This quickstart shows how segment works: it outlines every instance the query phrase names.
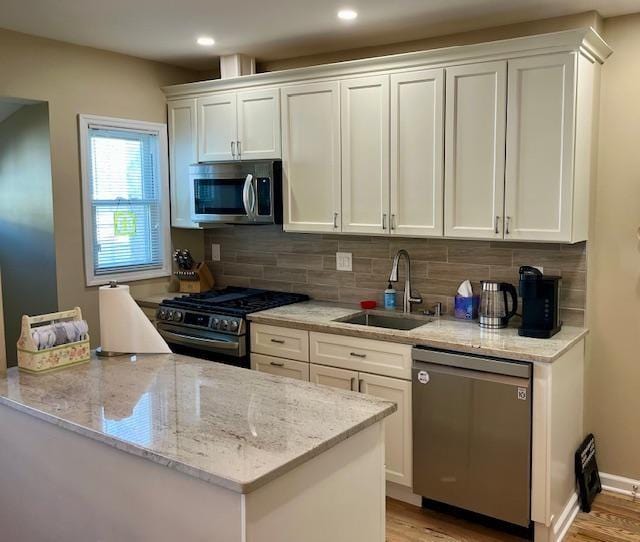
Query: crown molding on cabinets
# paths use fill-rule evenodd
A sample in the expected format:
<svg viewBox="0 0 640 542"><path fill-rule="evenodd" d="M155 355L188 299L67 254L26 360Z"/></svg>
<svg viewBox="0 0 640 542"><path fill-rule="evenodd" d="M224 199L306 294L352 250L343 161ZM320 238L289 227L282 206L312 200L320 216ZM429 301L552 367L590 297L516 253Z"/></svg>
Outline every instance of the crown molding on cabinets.
<svg viewBox="0 0 640 542"><path fill-rule="evenodd" d="M579 50L593 62L602 63L613 52L597 32L591 27L577 29L477 44L456 46L437 49L370 58L250 75L226 79L211 80L163 87L164 94L171 100L181 98L194 97L214 91L248 88L287 84L295 82L311 82L318 79L339 78L361 74L373 75L398 70L420 69L473 62L480 60L492 60Z"/></svg>

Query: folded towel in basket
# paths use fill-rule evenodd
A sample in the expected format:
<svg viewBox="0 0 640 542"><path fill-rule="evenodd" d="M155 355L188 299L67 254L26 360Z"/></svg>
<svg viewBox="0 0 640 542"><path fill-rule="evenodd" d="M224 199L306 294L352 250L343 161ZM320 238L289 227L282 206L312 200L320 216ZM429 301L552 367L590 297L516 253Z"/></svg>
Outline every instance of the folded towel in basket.
<svg viewBox="0 0 640 542"><path fill-rule="evenodd" d="M76 320L72 321L62 322L38 327L31 329L31 335L38 350L46 349L61 345L84 340L87 338L88 330L88 325L86 321L82 320Z"/></svg>

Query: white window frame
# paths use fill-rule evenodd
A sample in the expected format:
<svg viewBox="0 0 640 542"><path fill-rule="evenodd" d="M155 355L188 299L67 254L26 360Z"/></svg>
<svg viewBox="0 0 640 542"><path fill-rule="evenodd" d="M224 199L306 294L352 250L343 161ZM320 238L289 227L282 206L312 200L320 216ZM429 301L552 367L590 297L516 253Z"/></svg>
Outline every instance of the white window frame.
<svg viewBox="0 0 640 542"><path fill-rule="evenodd" d="M79 119L80 158L82 182L83 226L85 273L87 286L95 286L107 284L112 281L126 282L171 276L170 204L170 198L168 174L168 159L167 128L166 124L90 115L80 114ZM97 126L112 129L119 129L154 133L158 138L158 173L160 181L161 199L160 206L161 210L162 244L163 264L161 268L128 271L106 274L95 274L93 251L94 239L92 219L92 204L88 166L88 139L90 126Z"/></svg>

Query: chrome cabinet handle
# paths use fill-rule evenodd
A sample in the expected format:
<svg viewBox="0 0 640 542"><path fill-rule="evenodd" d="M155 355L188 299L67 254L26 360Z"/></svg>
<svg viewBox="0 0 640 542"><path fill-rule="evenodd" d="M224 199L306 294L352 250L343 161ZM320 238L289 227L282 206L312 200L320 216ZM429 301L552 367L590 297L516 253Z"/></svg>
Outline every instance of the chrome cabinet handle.
<svg viewBox="0 0 640 542"><path fill-rule="evenodd" d="M270 365L278 367L284 367L284 363L282 362L278 362L272 361L271 360Z"/></svg>
<svg viewBox="0 0 640 542"><path fill-rule="evenodd" d="M362 389L364 381L363 379L359 379L358 382L358 389L357 391L362 393Z"/></svg>
<svg viewBox="0 0 640 542"><path fill-rule="evenodd" d="M233 158L235 159L236 155L236 143L235 141L231 141L230 145L231 147L231 153Z"/></svg>
<svg viewBox="0 0 640 542"><path fill-rule="evenodd" d="M385 213L383 213L382 218L382 229L385 230L387 229L387 214Z"/></svg>
<svg viewBox="0 0 640 542"><path fill-rule="evenodd" d="M499 234L499 226L500 216L496 216L495 219L495 226L494 230L495 234Z"/></svg>
<svg viewBox="0 0 640 542"><path fill-rule="evenodd" d="M505 230L505 234L508 235L511 233L510 230L510 224L511 218L510 216L506 216L506 223Z"/></svg>
<svg viewBox="0 0 640 542"><path fill-rule="evenodd" d="M366 358L366 354L358 353L354 352L350 352L350 355L354 357L362 358Z"/></svg>
<svg viewBox="0 0 640 542"><path fill-rule="evenodd" d="M396 228L396 218L395 214L391 214L390 227L391 230L395 230Z"/></svg>
<svg viewBox="0 0 640 542"><path fill-rule="evenodd" d="M338 213L336 212L334 212L333 221L333 225L334 229L337 229L338 225L337 223Z"/></svg>
<svg viewBox="0 0 640 542"><path fill-rule="evenodd" d="M272 343L281 344L285 344L285 340L271 338L270 340Z"/></svg>
<svg viewBox="0 0 640 542"><path fill-rule="evenodd" d="M242 152L241 151L241 141L237 141L236 144L237 151L237 155L238 159L241 159Z"/></svg>
<svg viewBox="0 0 640 542"><path fill-rule="evenodd" d="M356 386L356 380L358 380L354 377L353 376L350 380L350 387L351 391L357 391Z"/></svg>

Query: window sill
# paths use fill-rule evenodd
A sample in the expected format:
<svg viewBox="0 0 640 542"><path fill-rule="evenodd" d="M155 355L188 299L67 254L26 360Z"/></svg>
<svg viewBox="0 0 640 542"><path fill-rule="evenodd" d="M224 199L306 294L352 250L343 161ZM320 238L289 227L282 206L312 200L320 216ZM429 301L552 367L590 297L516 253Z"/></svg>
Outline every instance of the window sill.
<svg viewBox="0 0 640 542"><path fill-rule="evenodd" d="M116 273L105 275L92 276L87 278L87 286L100 286L109 284L112 281L116 281L120 283L126 283L143 280L168 277L171 277L171 269L158 269L142 271Z"/></svg>

